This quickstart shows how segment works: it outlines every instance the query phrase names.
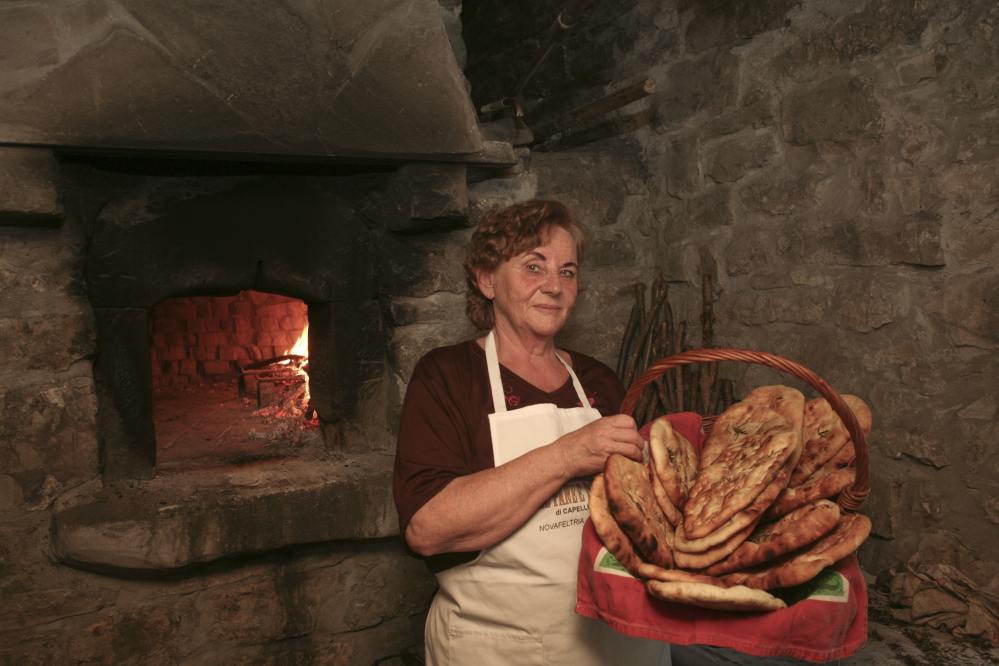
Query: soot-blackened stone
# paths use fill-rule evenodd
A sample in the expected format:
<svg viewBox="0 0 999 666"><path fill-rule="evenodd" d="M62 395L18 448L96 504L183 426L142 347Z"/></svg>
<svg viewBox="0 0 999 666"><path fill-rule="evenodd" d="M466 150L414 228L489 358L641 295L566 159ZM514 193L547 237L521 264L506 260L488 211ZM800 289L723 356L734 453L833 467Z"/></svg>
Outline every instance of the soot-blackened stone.
<svg viewBox="0 0 999 666"><path fill-rule="evenodd" d="M143 308L116 309L94 308L98 334L98 354L94 364L94 379L98 402L98 417L103 440L101 449L104 483L125 479L148 479L154 476L156 446L152 399L152 372L149 342L147 311Z"/></svg>
<svg viewBox="0 0 999 666"><path fill-rule="evenodd" d="M350 189L334 179L313 180L271 177L250 179L220 179L207 191L191 191L183 179L164 179L131 194L105 209L97 220L87 268L91 302L96 307L149 307L167 298L186 295L232 294L251 289L294 297L311 302L332 301L373 296L373 269L365 226L353 212Z"/></svg>

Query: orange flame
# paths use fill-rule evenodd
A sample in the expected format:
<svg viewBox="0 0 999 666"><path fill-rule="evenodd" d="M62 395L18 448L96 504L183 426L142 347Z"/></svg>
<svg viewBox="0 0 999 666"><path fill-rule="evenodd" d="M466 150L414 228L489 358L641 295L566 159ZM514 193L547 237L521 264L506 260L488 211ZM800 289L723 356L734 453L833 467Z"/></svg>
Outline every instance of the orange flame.
<svg viewBox="0 0 999 666"><path fill-rule="evenodd" d="M307 324L301 335L294 345L288 353L294 355L308 356L308 334L309 328Z"/></svg>

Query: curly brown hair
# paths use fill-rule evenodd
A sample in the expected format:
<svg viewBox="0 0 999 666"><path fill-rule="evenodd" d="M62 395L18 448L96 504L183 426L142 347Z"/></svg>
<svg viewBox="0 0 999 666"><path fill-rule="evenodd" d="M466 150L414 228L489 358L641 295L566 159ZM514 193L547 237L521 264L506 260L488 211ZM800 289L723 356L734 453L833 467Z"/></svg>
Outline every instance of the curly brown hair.
<svg viewBox="0 0 999 666"><path fill-rule="evenodd" d="M547 233L552 227L560 227L569 233L576 247L577 261L582 262L582 257L589 240L588 232L572 216L568 208L560 202L551 200L533 199L511 205L504 209L494 208L484 215L472 237L468 254L463 266L468 286L466 312L472 323L480 330L491 330L495 324L493 304L478 288L476 271L492 271L502 263L521 253L528 251L542 244Z"/></svg>

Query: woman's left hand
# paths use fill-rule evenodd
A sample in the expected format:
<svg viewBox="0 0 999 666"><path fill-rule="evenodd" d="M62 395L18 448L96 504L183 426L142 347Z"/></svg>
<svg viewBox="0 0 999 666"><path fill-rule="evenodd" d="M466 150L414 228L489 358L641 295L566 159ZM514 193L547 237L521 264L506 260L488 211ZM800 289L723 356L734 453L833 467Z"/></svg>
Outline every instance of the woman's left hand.
<svg viewBox="0 0 999 666"><path fill-rule="evenodd" d="M631 416L620 414L601 418L558 439L551 446L560 450L563 457L566 470L564 475L569 479L598 473L603 470L608 457L613 454L619 454L641 463L644 441L637 431L636 423Z"/></svg>

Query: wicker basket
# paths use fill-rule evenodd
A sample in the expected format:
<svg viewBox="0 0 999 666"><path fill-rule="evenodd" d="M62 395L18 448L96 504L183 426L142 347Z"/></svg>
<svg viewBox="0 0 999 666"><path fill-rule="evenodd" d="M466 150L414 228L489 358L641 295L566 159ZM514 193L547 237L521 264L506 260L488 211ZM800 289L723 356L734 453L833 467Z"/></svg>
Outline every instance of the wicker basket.
<svg viewBox="0 0 999 666"><path fill-rule="evenodd" d="M856 469L856 479L854 485L841 492L838 499L839 506L844 511L853 513L859 511L869 492L869 458L866 438L853 412L834 389L818 375L797 363L768 353L733 349L702 349L688 351L658 360L633 382L623 402L621 413L632 415L639 398L646 387L658 377L671 369L688 364L724 361L735 361L763 365L785 372L811 385L827 400L846 426L854 443L856 458L852 464Z"/></svg>

